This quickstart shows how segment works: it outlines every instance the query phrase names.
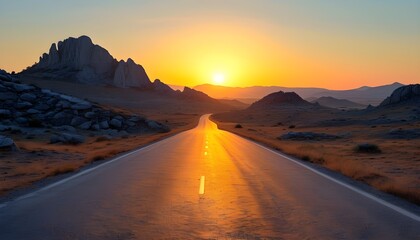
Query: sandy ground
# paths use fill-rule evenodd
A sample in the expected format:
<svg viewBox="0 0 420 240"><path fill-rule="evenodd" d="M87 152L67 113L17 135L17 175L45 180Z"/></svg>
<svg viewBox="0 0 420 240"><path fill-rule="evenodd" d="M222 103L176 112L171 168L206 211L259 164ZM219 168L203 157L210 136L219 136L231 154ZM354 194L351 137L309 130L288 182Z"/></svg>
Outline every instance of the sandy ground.
<svg viewBox="0 0 420 240"><path fill-rule="evenodd" d="M318 114L309 111L298 113L299 118L289 122L288 114L269 113L262 116L257 113L253 114L233 114L235 113L217 115L213 117L220 129L226 130L256 141L307 161L319 164L353 178L364 182L378 189L407 199L420 205L420 139L391 139L384 137L385 133L397 128L408 129L420 129L420 121L408 122L399 122L387 124L373 124L364 118L369 118L368 113L363 117L356 117L361 123L356 123L350 119L353 124L315 124L312 120L318 116L322 120L328 119L330 114L326 111ZM296 132L307 132L324 133L345 136L339 139L331 140L311 141L279 140L278 137L291 131ZM381 149L382 153L359 153L354 150L357 145L362 143L369 143L376 144ZM240 124L242 128L238 128L236 124ZM331 116L337 113L332 112Z"/></svg>

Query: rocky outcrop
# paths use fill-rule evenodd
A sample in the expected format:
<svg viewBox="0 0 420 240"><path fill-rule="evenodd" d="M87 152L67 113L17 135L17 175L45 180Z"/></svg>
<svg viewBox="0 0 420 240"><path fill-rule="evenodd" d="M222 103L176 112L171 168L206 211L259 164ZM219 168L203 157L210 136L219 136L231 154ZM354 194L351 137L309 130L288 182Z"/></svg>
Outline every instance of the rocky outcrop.
<svg viewBox="0 0 420 240"><path fill-rule="evenodd" d="M135 63L132 59L128 59L127 62L114 59L107 50L98 45L93 44L92 40L86 36L82 36L78 38L69 38L63 41L58 42L58 44L53 43L50 48L49 53L45 53L40 57L39 62L25 70L20 74L33 75L43 78L48 78L72 80L77 82L91 84L112 85L118 87L129 87L150 88L152 84L142 66Z"/></svg>
<svg viewBox="0 0 420 240"><path fill-rule="evenodd" d="M119 62L114 74L113 85L117 87L124 87L122 88L129 87L150 88L152 85L143 67L137 64L130 58L126 62L122 61Z"/></svg>
<svg viewBox="0 0 420 240"><path fill-rule="evenodd" d="M19 150L15 143L12 139L5 136L0 135L0 151L4 151L11 152L17 151Z"/></svg>
<svg viewBox="0 0 420 240"><path fill-rule="evenodd" d="M384 106L393 105L406 102L413 102L420 103L420 84L413 84L409 85L403 86L397 89L388 97L380 104L380 106Z"/></svg>
<svg viewBox="0 0 420 240"><path fill-rule="evenodd" d="M280 91L268 95L256 102L252 104L249 108L252 109L261 108L272 107L296 105L305 106L312 106L312 104L302 99L299 95L294 92L286 92Z"/></svg>
<svg viewBox="0 0 420 240"><path fill-rule="evenodd" d="M107 134L110 129L117 133L124 132L132 133L137 132L166 132L170 130L167 127L158 123L151 125L150 122L155 122L141 117L121 114L94 104L85 100L29 85L16 82L15 80L11 81L0 80L0 115L0 126L5 126L0 129L0 131L14 131L15 127L21 132L25 129L30 132L34 128L52 129L53 131L58 133L51 142L61 142L68 143L73 142L73 138L67 139L68 136L59 133L69 128L73 134L77 131L94 131L100 135L102 133Z"/></svg>

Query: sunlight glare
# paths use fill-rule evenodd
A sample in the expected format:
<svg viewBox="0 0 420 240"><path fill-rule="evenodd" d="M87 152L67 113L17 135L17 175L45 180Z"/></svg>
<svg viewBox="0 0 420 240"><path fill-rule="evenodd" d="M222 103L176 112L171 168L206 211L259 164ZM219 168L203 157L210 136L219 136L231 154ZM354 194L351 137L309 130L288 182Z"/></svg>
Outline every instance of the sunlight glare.
<svg viewBox="0 0 420 240"><path fill-rule="evenodd" d="M215 73L213 76L213 83L219 85L223 84L225 81L225 75L221 73Z"/></svg>

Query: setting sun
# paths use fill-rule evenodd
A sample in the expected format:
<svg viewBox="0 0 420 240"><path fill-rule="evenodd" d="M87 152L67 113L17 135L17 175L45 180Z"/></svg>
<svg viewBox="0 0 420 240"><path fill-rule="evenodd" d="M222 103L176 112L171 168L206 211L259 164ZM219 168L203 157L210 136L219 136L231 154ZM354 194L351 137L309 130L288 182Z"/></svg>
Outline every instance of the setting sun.
<svg viewBox="0 0 420 240"><path fill-rule="evenodd" d="M215 73L213 76L213 83L219 85L223 84L225 81L225 75L221 73Z"/></svg>

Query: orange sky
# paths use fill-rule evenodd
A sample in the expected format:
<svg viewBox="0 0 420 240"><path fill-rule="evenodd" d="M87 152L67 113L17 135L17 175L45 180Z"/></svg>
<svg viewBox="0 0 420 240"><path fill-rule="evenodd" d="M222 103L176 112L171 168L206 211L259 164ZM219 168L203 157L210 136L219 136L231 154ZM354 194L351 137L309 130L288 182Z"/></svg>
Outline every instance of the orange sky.
<svg viewBox="0 0 420 240"><path fill-rule="evenodd" d="M396 81L408 84L420 82L420 17L417 11L420 7L418 2L395 3L374 1L367 3L340 3L334 6L323 0L315 4L309 1L285 1L277 4L267 0L257 1L217 1L205 4L187 0L180 1L177 5L171 1L154 2L148 1L128 1L124 4L117 4L113 1L94 1L87 3L80 1L80 5L67 3L46 4L50 1L41 0L37 5L23 0L0 9L0 28L3 34L0 40L0 67L9 71L18 71L35 62L42 53L48 51L50 44L71 36L88 35L98 44L107 49L116 59L126 59L130 57L144 66L151 79L159 78L167 84L194 86L205 83L212 83L214 74L224 75L224 85L233 86L265 85L323 87L334 89L347 89L366 85L373 86L392 83Z"/></svg>

